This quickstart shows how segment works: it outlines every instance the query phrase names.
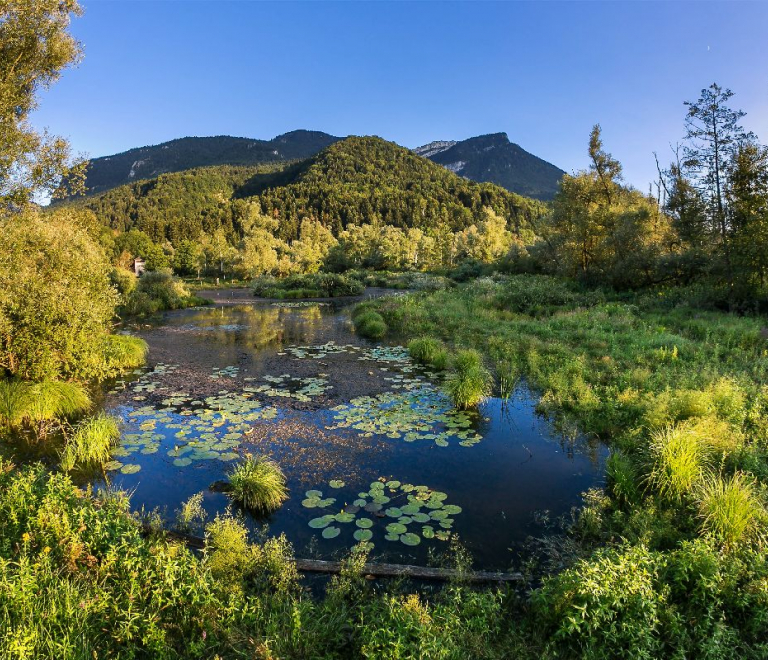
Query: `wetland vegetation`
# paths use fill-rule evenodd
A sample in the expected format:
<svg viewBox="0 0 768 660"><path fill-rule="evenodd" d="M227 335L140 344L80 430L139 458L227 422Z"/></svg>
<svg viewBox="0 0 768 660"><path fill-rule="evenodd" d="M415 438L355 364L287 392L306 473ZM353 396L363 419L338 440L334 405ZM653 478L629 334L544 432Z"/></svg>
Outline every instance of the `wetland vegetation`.
<svg viewBox="0 0 768 660"><path fill-rule="evenodd" d="M378 137L341 139L306 161L249 170L233 167L197 169L130 184L96 197L81 196L84 163L71 159L66 142L36 133L27 121L43 89L80 53L67 28L76 0L0 2L1 68L0 117L0 595L0 658L278 658L282 659L743 658L768 658L768 270L768 151L742 128L729 91L713 85L686 107L684 148L669 169L660 168L656 197L623 184L620 163L605 150L599 125L590 133L588 170L564 176L552 203L526 199L489 183L475 183ZM375 578L365 567L381 561L454 568L446 585ZM327 579L300 573L296 557L340 561L340 573ZM518 572L521 580L500 585L470 585L470 570ZM34 202L48 193L71 198L44 210ZM129 268L141 256L149 271L137 279ZM249 285L234 291L216 280L235 277Z"/></svg>

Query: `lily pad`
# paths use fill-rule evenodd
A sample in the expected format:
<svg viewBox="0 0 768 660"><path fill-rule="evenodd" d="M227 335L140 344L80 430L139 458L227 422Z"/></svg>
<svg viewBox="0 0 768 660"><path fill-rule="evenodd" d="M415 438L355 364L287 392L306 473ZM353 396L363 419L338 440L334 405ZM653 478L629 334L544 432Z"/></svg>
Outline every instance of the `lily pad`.
<svg viewBox="0 0 768 660"><path fill-rule="evenodd" d="M421 541L420 537L413 533L408 533L401 535L399 540L406 545L410 546L414 546L418 545Z"/></svg>
<svg viewBox="0 0 768 660"><path fill-rule="evenodd" d="M373 521L367 518L360 518L356 520L356 525L360 528L367 529L373 526Z"/></svg>
<svg viewBox="0 0 768 660"><path fill-rule="evenodd" d="M141 466L137 464L124 464L120 470L124 474L133 474L138 472L141 470Z"/></svg>
<svg viewBox="0 0 768 660"><path fill-rule="evenodd" d="M316 529L324 528L328 526L333 520L333 518L328 516L324 516L316 518L309 521L309 527Z"/></svg>
<svg viewBox="0 0 768 660"><path fill-rule="evenodd" d="M330 539L337 537L342 532L338 527L330 526L332 527L327 527L323 530L322 534L323 538Z"/></svg>
<svg viewBox="0 0 768 660"><path fill-rule="evenodd" d="M329 482L329 486L335 489L337 489L341 488L345 486L345 482L342 480L332 480Z"/></svg>
<svg viewBox="0 0 768 660"><path fill-rule="evenodd" d="M373 536L373 532L369 529L359 529L354 532L353 536L357 541L362 542L369 541Z"/></svg>

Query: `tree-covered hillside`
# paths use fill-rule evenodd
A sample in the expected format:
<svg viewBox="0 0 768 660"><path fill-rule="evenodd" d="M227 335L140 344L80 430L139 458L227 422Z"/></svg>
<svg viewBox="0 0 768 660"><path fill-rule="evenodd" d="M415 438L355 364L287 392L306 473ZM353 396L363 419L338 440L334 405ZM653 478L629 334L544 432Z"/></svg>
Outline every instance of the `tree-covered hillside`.
<svg viewBox="0 0 768 660"><path fill-rule="evenodd" d="M427 229L441 226L456 232L484 219L484 208L490 208L503 217L510 218L511 228L518 232L527 226L532 216L542 212L542 204L508 192L494 184L479 184L466 180L402 147L375 137L340 140L309 160L281 168L277 165L254 167L210 167L163 175L152 180L134 183L76 202L94 211L105 224L120 231L136 228L146 232L154 241L175 243L223 228L229 235L239 232L244 200L258 201L263 212L278 220L277 236L285 241L298 238L301 219L315 218L336 234L350 224L381 223L397 227Z"/></svg>
<svg viewBox="0 0 768 660"><path fill-rule="evenodd" d="M179 172L195 168L217 165L251 165L280 162L308 158L339 139L323 132L302 130L297 130L276 137L270 140L263 140L225 136L205 137L187 137L155 145L132 149L122 153L93 159L89 162L86 180L86 190L88 194L100 193L124 184L152 178L165 173Z"/></svg>

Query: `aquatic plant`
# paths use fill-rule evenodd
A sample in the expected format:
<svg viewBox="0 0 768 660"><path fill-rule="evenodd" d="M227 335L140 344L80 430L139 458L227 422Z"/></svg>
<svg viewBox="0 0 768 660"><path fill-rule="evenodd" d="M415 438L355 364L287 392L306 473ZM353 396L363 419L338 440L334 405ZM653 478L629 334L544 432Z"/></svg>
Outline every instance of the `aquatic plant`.
<svg viewBox="0 0 768 660"><path fill-rule="evenodd" d="M266 513L277 508L288 498L288 493L285 476L277 463L264 456L255 457L248 454L243 462L239 463L229 474L232 498L250 510Z"/></svg>
<svg viewBox="0 0 768 660"><path fill-rule="evenodd" d="M446 388L456 408L464 410L476 407L490 394L492 381L490 373L482 364L482 357L479 352L473 349L458 351L452 362L452 369L446 381Z"/></svg>
<svg viewBox="0 0 768 660"><path fill-rule="evenodd" d="M697 500L699 515L704 533L712 535L718 542L728 549L734 549L740 544L758 540L766 520L766 511L758 493L757 485L754 478L742 472L737 472L729 477L713 476L704 481L698 489Z"/></svg>
<svg viewBox="0 0 768 660"><path fill-rule="evenodd" d="M26 426L30 428L38 439L42 439L65 419L74 417L83 413L90 407L91 402L88 393L80 384L48 380L37 383L31 383L13 379L0 380L0 422L7 428Z"/></svg>
<svg viewBox="0 0 768 660"><path fill-rule="evenodd" d="M207 515L203 506L204 492L198 492L187 499L176 512L176 526L179 530L187 532L192 530L197 526L205 522Z"/></svg>
<svg viewBox="0 0 768 660"><path fill-rule="evenodd" d="M354 541L368 543L369 548L373 546L374 527L376 521L380 521L385 533L384 539L388 541L399 541L408 546L418 545L422 539L449 540L454 516L462 512L462 507L446 503L447 495L422 485L418 486L398 481L381 478L370 484L369 489L358 493L352 504L346 504L337 514L329 513L311 519L308 524L311 529L322 529L322 537L327 539L336 538L346 526L355 523L353 535ZM324 498L322 491L315 489L306 492L302 505L307 509L326 509L336 502L336 498ZM345 484L339 480L331 480L328 485L335 489L343 488ZM342 528L336 527L334 523L341 524Z"/></svg>
<svg viewBox="0 0 768 660"><path fill-rule="evenodd" d="M382 316L378 313L374 311L367 311L358 315L354 319L355 330L361 335L370 339L380 339L387 333L387 326Z"/></svg>
<svg viewBox="0 0 768 660"><path fill-rule="evenodd" d="M442 341L431 337L424 337L412 340L408 344L408 352L410 356L416 363L431 367L437 370L444 370L448 364L448 352Z"/></svg>
<svg viewBox="0 0 768 660"><path fill-rule="evenodd" d="M102 412L81 422L76 426L73 433L67 440L60 459L62 469L69 472L77 465L86 465L103 464L109 461L112 450L120 435L119 423L115 417Z"/></svg>

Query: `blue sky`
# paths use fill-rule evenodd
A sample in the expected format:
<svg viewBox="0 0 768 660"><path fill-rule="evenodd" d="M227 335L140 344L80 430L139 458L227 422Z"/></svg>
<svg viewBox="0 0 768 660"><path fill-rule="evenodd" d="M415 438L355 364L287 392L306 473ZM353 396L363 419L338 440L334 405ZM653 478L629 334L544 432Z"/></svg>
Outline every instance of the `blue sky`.
<svg viewBox="0 0 768 660"><path fill-rule="evenodd" d="M735 91L734 104L749 112L743 124L768 142L768 2L437 2L302 2L83 0L85 15L73 21L72 31L85 47L85 60L43 95L33 123L69 138L75 150L95 157L188 135L230 135L265 138L302 127L336 134L378 135L411 148L436 139L461 139L484 133L507 131L511 140L568 171L585 167L588 133L595 122L602 124L606 147L623 162L627 181L644 190L655 176L654 149L666 162L670 145L683 136L684 100L696 100L701 89L715 81Z"/></svg>

